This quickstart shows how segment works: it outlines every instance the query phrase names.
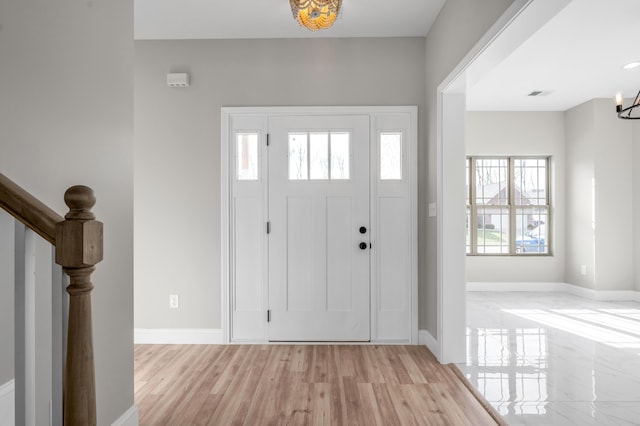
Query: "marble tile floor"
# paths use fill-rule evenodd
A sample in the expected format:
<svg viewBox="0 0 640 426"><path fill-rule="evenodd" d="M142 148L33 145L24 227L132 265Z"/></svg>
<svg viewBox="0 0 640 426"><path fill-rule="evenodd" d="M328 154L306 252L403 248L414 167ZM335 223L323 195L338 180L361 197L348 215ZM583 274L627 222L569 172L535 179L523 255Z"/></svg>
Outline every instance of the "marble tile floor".
<svg viewBox="0 0 640 426"><path fill-rule="evenodd" d="M498 411L509 425L640 425L640 302L610 302L594 301L563 293L491 292L468 292L467 297L467 362L458 366L470 381Z"/></svg>

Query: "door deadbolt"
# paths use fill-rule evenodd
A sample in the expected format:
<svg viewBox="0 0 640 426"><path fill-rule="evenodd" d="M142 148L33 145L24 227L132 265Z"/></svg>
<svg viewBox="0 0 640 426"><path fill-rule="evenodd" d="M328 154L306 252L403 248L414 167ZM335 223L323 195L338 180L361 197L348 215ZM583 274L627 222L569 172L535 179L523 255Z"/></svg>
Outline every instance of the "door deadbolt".
<svg viewBox="0 0 640 426"><path fill-rule="evenodd" d="M367 232L367 228L365 226L361 226L359 229L359 231L361 234L365 234Z"/></svg>

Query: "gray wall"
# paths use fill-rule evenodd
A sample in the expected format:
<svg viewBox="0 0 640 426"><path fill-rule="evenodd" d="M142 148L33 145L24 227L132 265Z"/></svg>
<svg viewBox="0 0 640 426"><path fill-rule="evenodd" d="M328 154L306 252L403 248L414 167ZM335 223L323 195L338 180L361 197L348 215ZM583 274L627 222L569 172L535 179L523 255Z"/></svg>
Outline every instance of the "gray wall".
<svg viewBox="0 0 640 426"><path fill-rule="evenodd" d="M133 96L133 6L130 0L96 0L85 2L66 0L51 2L28 0L5 0L0 4L0 170L61 214L67 212L62 197L67 187L79 183L93 187L97 195L96 216L105 223L105 255L94 276L95 289L93 294L98 424L110 424L133 405L133 348L132 344L133 304L133 171L132 136ZM11 236L2 234L1 241Z"/></svg>
<svg viewBox="0 0 640 426"><path fill-rule="evenodd" d="M420 201L419 220L421 225L419 238L421 266L419 273L420 279L420 329L425 329L437 339L437 264L437 240L436 217L427 217L427 203L437 201L437 171L436 166L437 132L437 88L482 36L506 10L513 0L447 0L427 36L425 50L426 70L425 74L426 88L426 120L427 132L426 136L427 146L419 151L420 164L427 164L421 170L421 182L428 182L427 187L422 189L428 195Z"/></svg>
<svg viewBox="0 0 640 426"><path fill-rule="evenodd" d="M634 242L632 262L634 266L633 274L635 283L635 290L640 292L640 204L640 167L632 167L632 181L633 203L632 210L633 214L632 218L633 222L633 242ZM632 125L632 163L635 165L640 164L640 123L634 121Z"/></svg>
<svg viewBox="0 0 640 426"><path fill-rule="evenodd" d="M551 184L552 224L550 228L553 248L553 256L535 257L468 256L466 262L467 282L521 282L525 283L546 282L564 282L565 250L565 133L563 112L468 112L466 119L466 155L549 155L552 159L550 172L552 179Z"/></svg>
<svg viewBox="0 0 640 426"><path fill-rule="evenodd" d="M417 105L420 111L424 111L425 38L382 38L378 39L285 39L263 40L136 41L135 94L135 257L135 328L220 328L220 107L227 106ZM166 72L190 72L192 87L181 89L167 88ZM168 295L173 292L180 293L180 309L168 310ZM419 121L419 144L423 153L424 123ZM421 173L420 194L425 192L425 173ZM425 169L425 159L422 155L418 168Z"/></svg>
<svg viewBox="0 0 640 426"><path fill-rule="evenodd" d="M630 290L634 288L634 275L633 204L635 199L633 191L632 140L632 123L619 120L613 112L610 99L595 99L566 111L566 136L567 212L566 235L567 251L565 271L567 283L598 290ZM581 275L581 265L587 266L587 275Z"/></svg>
<svg viewBox="0 0 640 426"><path fill-rule="evenodd" d="M595 151L595 192L596 196L595 213L596 280L595 285L598 290L630 290L634 288L633 265L633 249L632 172L633 168L632 157L632 124L621 120L612 112L611 99L593 99L596 126Z"/></svg>

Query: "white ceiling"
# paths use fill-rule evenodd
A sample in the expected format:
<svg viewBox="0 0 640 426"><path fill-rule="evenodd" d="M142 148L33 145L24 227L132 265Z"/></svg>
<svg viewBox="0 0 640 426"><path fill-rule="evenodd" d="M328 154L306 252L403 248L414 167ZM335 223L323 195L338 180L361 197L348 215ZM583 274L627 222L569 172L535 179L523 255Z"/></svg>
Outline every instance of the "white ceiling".
<svg viewBox="0 0 640 426"><path fill-rule="evenodd" d="M469 110L518 111L564 111L594 98L612 98L617 91L622 91L626 97L633 97L640 88L640 67L632 70L622 70L624 64L640 59L640 0L574 0L545 26L467 91L467 104ZM446 0L344 0L340 16L332 28L314 33L302 28L293 20L288 0L134 0L135 38L139 40L158 39L282 38L333 37L378 37L425 36ZM542 96L530 97L526 94L536 90L544 91Z"/></svg>
<svg viewBox="0 0 640 426"><path fill-rule="evenodd" d="M343 0L341 12L332 28L314 33L301 27L294 21L288 0L134 0L134 36L137 40L160 39L296 38L319 37L380 37L425 36L446 0Z"/></svg>
<svg viewBox="0 0 640 426"><path fill-rule="evenodd" d="M564 111L594 98L612 98L617 91L622 91L626 97L634 97L640 88L640 67L632 70L623 70L622 65L640 60L640 0L574 0L512 54L467 91L467 105L469 110L508 111ZM549 91L546 95L535 97L526 96L534 90Z"/></svg>

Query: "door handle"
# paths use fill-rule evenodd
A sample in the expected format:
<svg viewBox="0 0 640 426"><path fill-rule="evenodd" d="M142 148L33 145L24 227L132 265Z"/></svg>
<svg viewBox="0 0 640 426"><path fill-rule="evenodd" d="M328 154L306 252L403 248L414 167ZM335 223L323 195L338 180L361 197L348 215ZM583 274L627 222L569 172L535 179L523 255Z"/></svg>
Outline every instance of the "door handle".
<svg viewBox="0 0 640 426"><path fill-rule="evenodd" d="M362 241L359 245L359 248L362 250L366 250L367 246L367 243L363 242Z"/></svg>

